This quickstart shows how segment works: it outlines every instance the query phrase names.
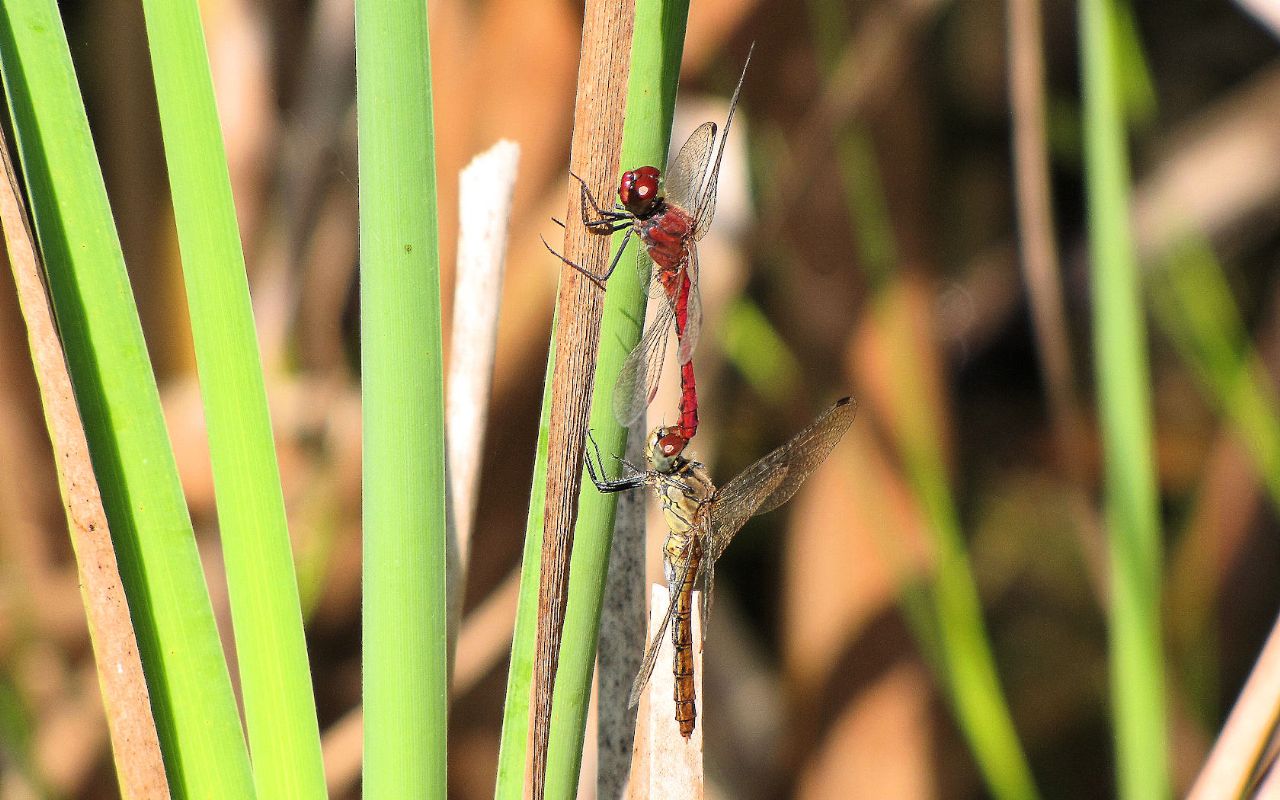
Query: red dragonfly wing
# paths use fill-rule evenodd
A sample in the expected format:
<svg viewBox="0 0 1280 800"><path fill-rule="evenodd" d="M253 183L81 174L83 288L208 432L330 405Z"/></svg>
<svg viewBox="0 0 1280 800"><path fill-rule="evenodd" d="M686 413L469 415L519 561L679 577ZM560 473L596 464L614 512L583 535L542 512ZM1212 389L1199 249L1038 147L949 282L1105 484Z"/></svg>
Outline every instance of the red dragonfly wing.
<svg viewBox="0 0 1280 800"><path fill-rule="evenodd" d="M747 70L754 48L754 42L750 48L738 83L733 94L724 128L710 173L698 196L695 206L683 206L691 211L694 217L693 236L695 240L699 240L705 236L711 225L715 215L718 177L733 118Z"/></svg>
<svg viewBox="0 0 1280 800"><path fill-rule="evenodd" d="M678 363L685 364L691 359L700 335L702 320L702 310L698 286L699 266L697 249L693 242L688 242L688 258L685 263L685 273L689 277L686 310L683 331L680 335L678 343ZM677 302L676 310L677 318L679 322L679 303Z"/></svg>
<svg viewBox="0 0 1280 800"><path fill-rule="evenodd" d="M667 202L680 207L692 215L710 163L717 126L714 122L704 122L687 139L667 171L665 182L665 198Z"/></svg>
<svg viewBox="0 0 1280 800"><path fill-rule="evenodd" d="M637 706L640 698L652 675L665 636L671 621L676 611L680 594L678 588L684 584L693 563L686 557L679 568L673 582L669 582L670 596L669 605L657 630L647 646L640 669L634 681L629 700L629 707Z"/></svg>
<svg viewBox="0 0 1280 800"><path fill-rule="evenodd" d="M615 418L625 427L640 419L656 394L665 354L668 334L674 329L675 309L665 295L657 301L659 310L645 331L640 341L627 356L615 383L612 400Z"/></svg>
<svg viewBox="0 0 1280 800"><path fill-rule="evenodd" d="M713 560L719 557L732 539L750 517L773 510L789 500L813 471L826 459L852 423L856 413L856 402L847 397L838 401L807 427L787 442L753 464L716 492L711 501L711 543L705 554Z"/></svg>

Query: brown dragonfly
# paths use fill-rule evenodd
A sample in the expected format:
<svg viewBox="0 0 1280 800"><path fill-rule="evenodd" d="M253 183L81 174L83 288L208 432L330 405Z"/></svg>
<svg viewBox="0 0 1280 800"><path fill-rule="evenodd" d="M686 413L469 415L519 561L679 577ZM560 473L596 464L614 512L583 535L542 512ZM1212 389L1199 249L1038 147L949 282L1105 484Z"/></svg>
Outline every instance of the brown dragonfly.
<svg viewBox="0 0 1280 800"><path fill-rule="evenodd" d="M722 487L714 487L703 464L684 455L688 440L681 435L679 426L657 427L650 435L645 447L647 470L622 462L631 474L617 479L606 479L598 447L592 442L595 458L588 453L586 465L589 476L600 492L616 492L649 486L657 493L669 531L664 544L664 573L672 598L660 625L648 646L630 695L630 705L636 705L653 672L663 636L670 625L674 650L675 714L682 736L689 739L695 727L696 715L691 624L692 593L697 582L703 581L702 612L704 637L709 609L715 562L750 517L773 510L789 500L810 474L824 461L852 423L857 404L847 396L823 412L813 423Z"/></svg>

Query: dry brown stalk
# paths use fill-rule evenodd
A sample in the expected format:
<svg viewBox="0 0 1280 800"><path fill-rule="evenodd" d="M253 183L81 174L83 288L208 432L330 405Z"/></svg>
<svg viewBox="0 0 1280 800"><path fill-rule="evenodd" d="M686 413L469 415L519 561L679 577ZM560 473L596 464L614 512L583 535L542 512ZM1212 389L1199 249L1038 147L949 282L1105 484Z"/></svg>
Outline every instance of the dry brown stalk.
<svg viewBox="0 0 1280 800"><path fill-rule="evenodd" d="M67 366L43 279L43 272L4 137L0 131L0 157L6 177L0 184L0 215L40 391L78 569L82 598L88 623L122 797L149 800L170 797L147 687L109 530Z"/></svg>
<svg viewBox="0 0 1280 800"><path fill-rule="evenodd" d="M604 297L599 287L575 270L563 265L557 302L556 351L552 382L536 646L531 703L530 793L537 800L544 795L553 690L568 590L569 565L581 478L583 448L587 432ZM598 196L608 196L603 189L616 175L619 165L634 16L634 1L588 0L585 9L570 161L571 171L582 177ZM564 257L598 274L605 272L612 238L594 235L581 223L579 189L572 183L566 204Z"/></svg>

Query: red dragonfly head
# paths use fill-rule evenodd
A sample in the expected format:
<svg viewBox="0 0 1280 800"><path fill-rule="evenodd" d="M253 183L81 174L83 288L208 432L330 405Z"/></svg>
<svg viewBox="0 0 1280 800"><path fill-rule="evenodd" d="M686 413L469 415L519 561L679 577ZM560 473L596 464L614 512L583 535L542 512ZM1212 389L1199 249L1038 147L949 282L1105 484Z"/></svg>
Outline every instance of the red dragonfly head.
<svg viewBox="0 0 1280 800"><path fill-rule="evenodd" d="M643 217L651 211L658 197L660 177L660 171L654 166L643 166L634 170L629 170L622 175L618 190L619 199L625 208L634 215Z"/></svg>

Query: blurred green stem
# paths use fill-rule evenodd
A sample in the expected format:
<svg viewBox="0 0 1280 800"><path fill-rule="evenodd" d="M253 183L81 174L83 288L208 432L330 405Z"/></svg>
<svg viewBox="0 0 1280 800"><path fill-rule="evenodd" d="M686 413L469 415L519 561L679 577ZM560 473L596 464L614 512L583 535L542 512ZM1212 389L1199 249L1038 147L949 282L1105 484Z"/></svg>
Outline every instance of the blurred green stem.
<svg viewBox="0 0 1280 800"><path fill-rule="evenodd" d="M1116 747L1118 796L1130 800L1165 798L1169 795L1161 622L1161 586L1162 552L1153 466L1150 382L1146 351L1147 339L1129 220L1129 175L1125 128L1120 96L1121 73L1117 59L1117 7L1108 0L1081 0L1080 29L1084 98L1085 163L1094 318L1093 335L1105 476L1105 514L1111 561L1110 673Z"/></svg>

